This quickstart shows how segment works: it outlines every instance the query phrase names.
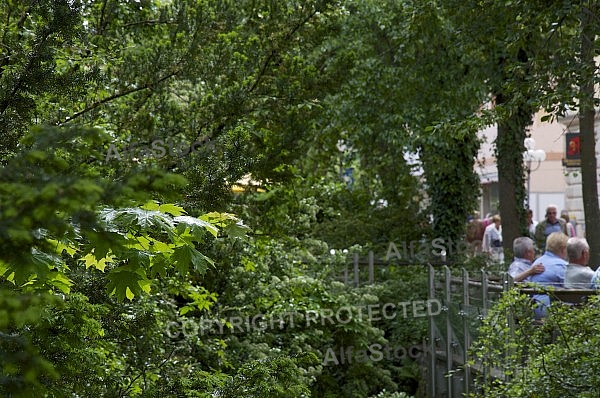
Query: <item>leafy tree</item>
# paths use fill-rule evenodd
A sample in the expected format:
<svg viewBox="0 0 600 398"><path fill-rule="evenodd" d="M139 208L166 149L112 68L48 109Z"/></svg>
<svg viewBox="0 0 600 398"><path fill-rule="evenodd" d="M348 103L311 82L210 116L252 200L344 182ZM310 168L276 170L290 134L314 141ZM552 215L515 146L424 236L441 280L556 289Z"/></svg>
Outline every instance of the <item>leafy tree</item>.
<svg viewBox="0 0 600 398"><path fill-rule="evenodd" d="M86 394L105 395L108 390L135 391L152 375L142 357L158 365L164 359L168 347L156 350L163 333L160 320L151 315L157 303L145 308L141 305L127 309L110 302L113 295L118 302L150 293L153 281L175 275L186 276L190 270L200 276L214 263L197 248L220 231L233 236L243 234L245 227L229 214L210 213L201 218L186 217L184 209L176 205L148 202L142 207L130 207L135 203L143 203L152 192L167 192L183 182L181 177L150 168L113 180L101 176L96 166L98 146L107 137L101 129L72 128L42 128L23 139L24 147L2 168L1 175L3 253L0 262L0 271L3 278L3 297L9 304L2 333L9 338L4 348L1 389L16 396L84 390ZM115 345L121 338L111 333L123 333L126 341L138 332L110 317L114 313L124 316L128 312L148 330L148 325L154 323L153 332L138 337L135 349L125 344ZM116 370L132 375L124 385L104 385L109 372ZM88 386L78 386L82 363L90 373L91 381ZM21 303L31 303L31 309L20 315ZM91 277L92 270L102 271L102 278ZM119 360L117 353L136 352L137 356L128 354ZM106 291L106 297L93 292L99 289ZM131 360L131 369L139 369L139 374L125 366ZM59 374L59 382L51 380ZM92 281L93 287L85 288Z"/></svg>
<svg viewBox="0 0 600 398"><path fill-rule="evenodd" d="M452 33L451 26L442 18L436 5L409 2L389 3L358 1L348 6L349 12L343 31L344 35L333 42L350 46L355 62L349 72L348 82L329 101L334 123L330 128L355 151L362 173L382 186L377 188L375 200L384 199L398 211L407 211L411 214L418 214L426 207L433 220L433 235L453 238L462 237L466 216L474 206L477 190L477 181L472 168L472 160L477 151L476 129L453 129L450 122L456 122L473 113L481 102L481 91L471 78L468 71L468 62L449 43ZM411 191L407 175L414 171L414 166L405 160L408 153L418 154L423 174L428 200ZM423 201L430 206L410 207L411 201ZM420 221L418 215L414 221L418 225ZM458 142L461 149L454 150Z"/></svg>
<svg viewBox="0 0 600 398"><path fill-rule="evenodd" d="M397 390L417 391L417 366L405 360L345 364L326 368L320 360L329 348L368 348L372 343L410 346L426 335L424 319L373 321L355 318L350 322L308 324L305 314L312 309L334 309L376 304L426 299L424 269L392 265L381 272L389 279L377 285L352 289L339 282L347 257L329 254L331 249L386 249L390 240L417 240L428 236L461 237L466 213L472 209L478 187L472 164L477 145L475 132L482 122L470 119L488 93L475 66L480 60L474 51L465 55L453 43L457 25L438 5L358 0L342 4L334 1L236 2L183 0L175 2L87 2L7 3L1 62L7 62L0 78L0 115L9 126L0 174L1 292L3 302L0 392L13 395L146 396L272 396L368 396ZM285 311L298 315L296 324L243 333L231 319L265 315L265 322L276 322ZM233 184L248 173L260 187L238 195L231 192ZM423 174L404 157L418 153ZM243 218L254 230L245 244L247 229L232 212ZM195 141L202 145L197 153L182 153ZM211 330L205 329L206 318L222 321Z"/></svg>
<svg viewBox="0 0 600 398"><path fill-rule="evenodd" d="M597 67L594 57L597 52L596 32L599 25L598 18L598 4L594 2L584 2L581 7L581 26L580 37L581 41L580 52L579 97L579 116L581 133L581 156L582 192L586 225L586 235L589 239L591 254L589 262L595 266L600 262L600 255L597 251L600 247L600 228L595 220L600 217L600 213L598 201L596 143L594 120L596 112L595 106L598 102L598 97L594 87L598 79Z"/></svg>
<svg viewBox="0 0 600 398"><path fill-rule="evenodd" d="M41 2L29 1L5 1L0 6L0 13L3 19L2 36L0 43L0 134L2 138L0 146L0 158L4 160L16 150L20 137L27 132L30 125L45 118L45 108L57 98L67 98L72 101L85 94L87 86L85 82L97 78L97 70L93 68L85 69L79 68L77 64L67 65L56 62L67 49L72 49L80 39L82 32L81 3L61 0ZM80 58L85 55L80 52L76 56ZM84 50L78 47L77 52Z"/></svg>

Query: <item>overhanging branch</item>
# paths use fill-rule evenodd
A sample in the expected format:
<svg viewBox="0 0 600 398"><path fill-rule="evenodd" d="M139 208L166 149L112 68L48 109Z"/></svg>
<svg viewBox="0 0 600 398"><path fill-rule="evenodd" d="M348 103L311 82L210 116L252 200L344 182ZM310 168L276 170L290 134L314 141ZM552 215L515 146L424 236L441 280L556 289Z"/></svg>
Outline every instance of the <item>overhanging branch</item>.
<svg viewBox="0 0 600 398"><path fill-rule="evenodd" d="M75 119L91 111L102 105L117 99L131 94L137 92L150 89L168 79L178 74L178 71L176 70L162 77L154 82L148 83L140 87L132 88L112 95L94 103L80 111L77 112L72 115L67 117L63 120L56 120L51 124L58 125L62 125Z"/></svg>

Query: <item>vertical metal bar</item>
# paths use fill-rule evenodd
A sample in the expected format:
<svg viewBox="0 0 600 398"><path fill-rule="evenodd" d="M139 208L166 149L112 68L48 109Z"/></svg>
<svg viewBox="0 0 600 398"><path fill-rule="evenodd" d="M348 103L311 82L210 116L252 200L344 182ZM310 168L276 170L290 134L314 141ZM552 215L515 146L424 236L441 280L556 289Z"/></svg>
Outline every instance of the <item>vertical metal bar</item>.
<svg viewBox="0 0 600 398"><path fill-rule="evenodd" d="M358 253L354 253L354 283L355 287L358 287L359 285L359 255Z"/></svg>
<svg viewBox="0 0 600 398"><path fill-rule="evenodd" d="M482 281L482 308L483 316L487 316L487 312L489 308L489 298L488 291L489 283L487 271L483 270L481 271Z"/></svg>
<svg viewBox="0 0 600 398"><path fill-rule="evenodd" d="M507 291L513 288L514 286L514 279L506 272L507 273L503 273L504 284L505 286L504 291Z"/></svg>
<svg viewBox="0 0 600 398"><path fill-rule="evenodd" d="M445 265L444 267L445 275L445 286L444 290L445 298L445 304L447 308L446 317L446 369L447 391L446 397L451 398L453 397L453 377L451 372L453 369L452 337L451 312L452 314L451 305L451 278L452 276L449 267Z"/></svg>
<svg viewBox="0 0 600 398"><path fill-rule="evenodd" d="M344 265L344 284L347 285L348 285L348 265L347 258Z"/></svg>
<svg viewBox="0 0 600 398"><path fill-rule="evenodd" d="M437 355L437 351L435 346L436 340L435 325L433 316L428 316L428 336L429 340L428 361L429 370L428 374L429 382L429 392L428 396L432 397L436 397L437 383L436 373ZM428 298L431 300L435 299L435 268L429 264L428 293Z"/></svg>
<svg viewBox="0 0 600 398"><path fill-rule="evenodd" d="M470 368L468 364L468 350L470 347L471 342L469 326L470 312L469 283L469 274L464 268L462 269L463 275L463 300L461 314L463 318L463 334L464 338L463 345L464 381L464 389L463 394L469 396L471 379Z"/></svg>
<svg viewBox="0 0 600 398"><path fill-rule="evenodd" d="M506 338L506 358L510 361L508 366L513 366L515 362L512 362L514 353L513 345L512 344L515 340L514 332L515 326L514 320L512 312L509 307L506 311L506 314L509 331L508 335ZM512 279L508 273L503 273L504 290L509 291L513 284ZM509 372L503 372L505 376L504 378L506 382L510 381L510 377Z"/></svg>
<svg viewBox="0 0 600 398"><path fill-rule="evenodd" d="M368 266L369 280L369 284L373 284L374 282L374 255L373 251L369 251L368 254Z"/></svg>
<svg viewBox="0 0 600 398"><path fill-rule="evenodd" d="M482 317L487 316L489 304L488 301L488 276L486 270L481 270L482 276ZM490 381L489 379L490 375L488 367L484 362L482 371L483 375L484 385L488 385Z"/></svg>

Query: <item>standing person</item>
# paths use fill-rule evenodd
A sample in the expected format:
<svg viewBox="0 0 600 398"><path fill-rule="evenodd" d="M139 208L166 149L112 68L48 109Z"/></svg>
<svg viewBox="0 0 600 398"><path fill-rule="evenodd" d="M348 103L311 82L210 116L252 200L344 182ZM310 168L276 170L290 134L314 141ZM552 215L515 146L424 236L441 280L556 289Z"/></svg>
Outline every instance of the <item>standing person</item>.
<svg viewBox="0 0 600 398"><path fill-rule="evenodd" d="M533 220L533 212L531 209L527 209L527 223L528 231L530 238L535 239L535 230L538 223L537 221Z"/></svg>
<svg viewBox="0 0 600 398"><path fill-rule="evenodd" d="M535 258L535 250L534 241L528 237L518 237L513 242L514 261L510 264L508 272L515 282L528 282L531 276L543 272L545 269L542 264L531 265Z"/></svg>
<svg viewBox="0 0 600 398"><path fill-rule="evenodd" d="M545 251L543 255L534 261L533 265L543 264L545 269L542 273L536 274L530 277L531 282L544 286L564 287L565 273L568 262L566 261L567 255L567 242L569 238L562 232L553 232L548 237L546 241ZM533 299L540 304L535 309L535 317L538 319L545 317L547 309L550 305L550 299L548 295L544 294L533 295Z"/></svg>
<svg viewBox="0 0 600 398"><path fill-rule="evenodd" d="M473 218L469 219L467 224L467 228L466 239L470 247L473 254L481 253L482 249L483 235L484 235L485 227L482 221L480 220L478 212L475 212Z"/></svg>
<svg viewBox="0 0 600 398"><path fill-rule="evenodd" d="M499 215L494 215L491 219L492 223L486 227L484 234L482 247L482 251L489 254L494 261L500 262L504 262L504 254L503 249L502 238L501 219Z"/></svg>
<svg viewBox="0 0 600 398"><path fill-rule="evenodd" d="M589 246L585 238L572 237L567 240L567 252L569 263L566 268L564 286L565 288L576 289L588 289L592 288L592 279L594 275L594 271L587 265L590 257Z"/></svg>
<svg viewBox="0 0 600 398"><path fill-rule="evenodd" d="M537 224L535 231L535 240L539 250L543 250L546 246L546 240L549 235L555 232L561 232L567 236L568 236L568 232L566 228L566 222L562 219L557 217L557 205L549 205L546 209L545 219Z"/></svg>
<svg viewBox="0 0 600 398"><path fill-rule="evenodd" d="M567 234L570 237L575 237L577 236L576 231L574 225L570 221L570 219L569 214L567 210L562 210L561 213L561 219L562 219L566 222Z"/></svg>

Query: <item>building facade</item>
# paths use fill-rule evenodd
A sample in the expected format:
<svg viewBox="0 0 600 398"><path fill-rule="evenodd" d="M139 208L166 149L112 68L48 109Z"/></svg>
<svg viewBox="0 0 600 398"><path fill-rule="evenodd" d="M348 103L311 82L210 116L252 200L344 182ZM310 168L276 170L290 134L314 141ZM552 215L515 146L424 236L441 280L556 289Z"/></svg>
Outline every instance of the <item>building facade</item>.
<svg viewBox="0 0 600 398"><path fill-rule="evenodd" d="M578 165L570 165L569 162L565 162L565 180L566 184L565 197L565 205L570 214L571 218L577 220L577 231L580 236L584 236L585 232L585 224L583 203L582 190L582 184L580 168ZM560 120L560 124L564 126L566 133L572 133L579 134L579 121L577 113L573 113L568 115ZM598 162L598 176L600 172L600 161L598 161L600 153L600 112L596 112L594 125L596 142L596 158ZM565 152L569 152L569 148L566 141L567 135L565 134L563 141Z"/></svg>
<svg viewBox="0 0 600 398"><path fill-rule="evenodd" d="M535 141L535 148L544 150L547 158L541 162L532 162L529 177L529 206L532 210L534 219L538 221L543 219L545 215L545 208L551 204L557 205L559 210L566 209L571 211L567 204L565 193L567 189L567 183L565 175L567 171L563 164L566 126L562 123L556 122L550 123L541 121L542 113L537 113L533 119L533 123L530 127L529 134ZM489 213L497 213L499 206L498 175L493 144L497 135L497 126L492 126L481 131L482 143L475 166L476 170L480 177L481 187L480 212L483 217ZM576 212L575 217L579 220L580 215Z"/></svg>

